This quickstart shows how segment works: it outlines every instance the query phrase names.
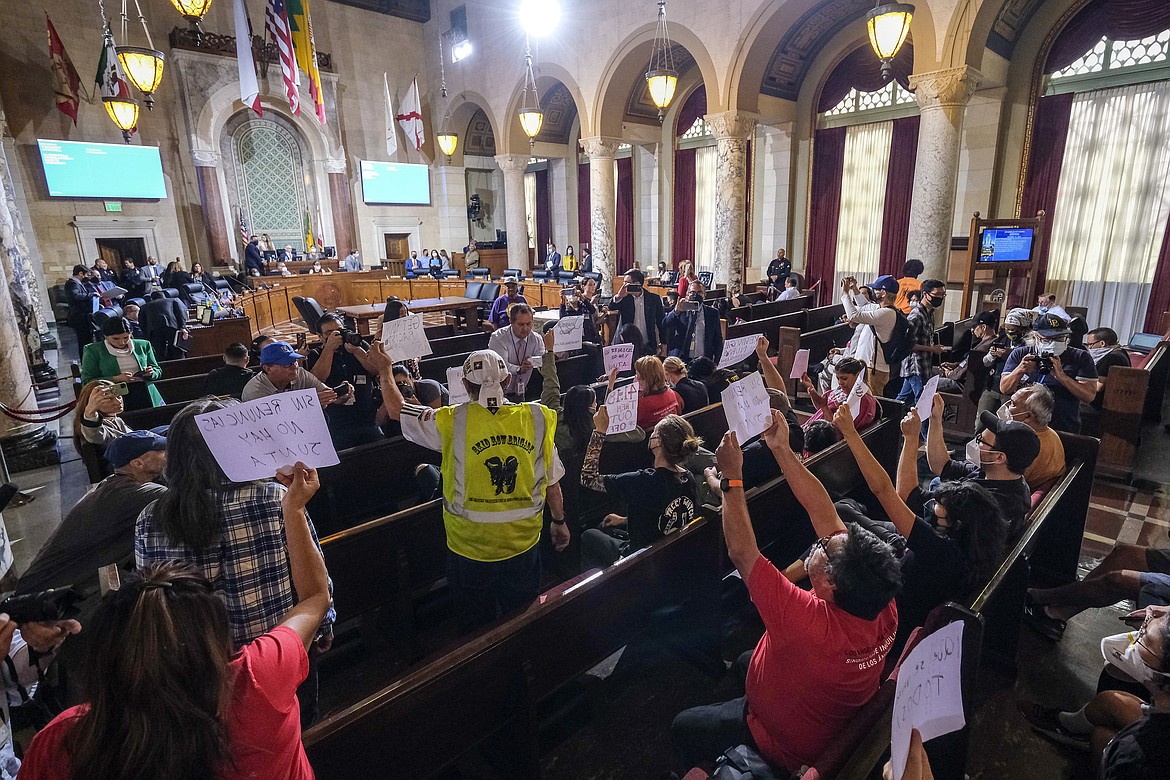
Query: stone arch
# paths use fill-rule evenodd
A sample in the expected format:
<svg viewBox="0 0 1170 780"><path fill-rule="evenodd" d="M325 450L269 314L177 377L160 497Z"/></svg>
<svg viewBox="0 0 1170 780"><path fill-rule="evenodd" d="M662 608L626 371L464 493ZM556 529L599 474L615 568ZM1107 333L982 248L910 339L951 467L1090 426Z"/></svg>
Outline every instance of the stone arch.
<svg viewBox="0 0 1170 780"><path fill-rule="evenodd" d="M311 210L303 174L305 148L300 134L277 114L257 119L249 109L243 109L230 117L225 125L221 146L222 167L229 193L229 200L244 208L251 225L269 234L277 246L289 244L304 250L304 213Z"/></svg>
<svg viewBox="0 0 1170 780"><path fill-rule="evenodd" d="M542 62L533 66L537 90L543 108L547 97L554 89L567 91L583 127L587 126L588 116L584 99L580 88L575 79L561 66L554 63ZM500 153L527 154L530 148L529 140L520 127L517 115L523 101L524 81L522 76L513 92L505 113L502 117L497 115L495 124L497 149Z"/></svg>
<svg viewBox="0 0 1170 780"><path fill-rule="evenodd" d="M655 23L640 26L624 39L603 69L594 106L594 122L590 129L591 134L620 138L631 87L645 72L655 31ZM694 60L709 95L708 111L714 113L724 110L719 83L718 72L707 49L698 36L686 27L672 21L669 28L672 42L682 47Z"/></svg>
<svg viewBox="0 0 1170 780"><path fill-rule="evenodd" d="M450 98L448 105L450 106L449 115L450 127L460 136L456 151L451 160L451 165L462 166L467 144L469 125L478 114L482 114L487 121L493 138L499 138L499 131L488 108L489 103L479 93L471 91L463 91Z"/></svg>

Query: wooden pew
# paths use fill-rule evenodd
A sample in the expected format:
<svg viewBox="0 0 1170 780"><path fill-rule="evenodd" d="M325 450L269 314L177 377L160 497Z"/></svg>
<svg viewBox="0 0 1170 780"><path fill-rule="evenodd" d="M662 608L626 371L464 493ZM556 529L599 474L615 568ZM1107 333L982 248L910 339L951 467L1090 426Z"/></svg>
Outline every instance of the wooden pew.
<svg viewBox="0 0 1170 780"><path fill-rule="evenodd" d="M136 430L149 429L170 424L175 415L189 403L189 400L166 404L162 406L125 412L121 416L129 427Z"/></svg>
<svg viewBox="0 0 1170 780"><path fill-rule="evenodd" d="M787 385L789 395L795 398L800 387L799 380L790 377L796 354L800 349L810 349L809 365L825 361L831 348L844 348L853 334L853 328L846 324L838 324L817 330L804 331L791 327L780 327L775 342L777 355L777 368Z"/></svg>
<svg viewBox="0 0 1170 780"><path fill-rule="evenodd" d="M1150 417L1159 421L1165 386L1165 375L1170 364L1170 342L1164 340L1146 357L1140 366L1111 368L1105 380L1105 390L1102 407L1094 434L1099 430L1101 442L1097 466L1099 474L1128 481L1132 478L1143 422ZM1157 409L1152 416L1149 412L1153 406Z"/></svg>
<svg viewBox="0 0 1170 780"><path fill-rule="evenodd" d="M192 375L169 378L164 373L164 378L153 383L166 404L184 403L202 397L204 393L203 389L206 382L206 375Z"/></svg>
<svg viewBox="0 0 1170 780"><path fill-rule="evenodd" d="M386 775L387 761L392 761L394 776L421 778L433 776L505 727L510 727L509 754L517 758L512 777L539 777L537 703L654 625L656 616L668 611L706 637L701 650L718 661L719 524L701 519L638 554L569 588L555 589L523 613L496 626L305 732L305 748L320 780Z"/></svg>
<svg viewBox="0 0 1170 780"><path fill-rule="evenodd" d="M807 330L814 331L830 327L837 324L839 319L844 316L844 307L842 303L814 308L807 309L806 326Z"/></svg>
<svg viewBox="0 0 1170 780"><path fill-rule="evenodd" d="M725 339L741 337L751 335L762 335L766 336L774 349L778 343L778 334L780 329L784 327L791 327L801 331L805 330L806 312L802 310L768 318L733 324L728 320L722 321L726 323L725 334Z"/></svg>
<svg viewBox="0 0 1170 780"><path fill-rule="evenodd" d="M204 376L212 370L225 365L221 355L206 355L208 356L194 357L159 362L164 379L192 376Z"/></svg>
<svg viewBox="0 0 1170 780"><path fill-rule="evenodd" d="M728 320L733 323L740 319L748 321L768 318L800 311L813 305L813 295L800 295L788 300L766 303L752 304L748 306L733 308L728 313Z"/></svg>

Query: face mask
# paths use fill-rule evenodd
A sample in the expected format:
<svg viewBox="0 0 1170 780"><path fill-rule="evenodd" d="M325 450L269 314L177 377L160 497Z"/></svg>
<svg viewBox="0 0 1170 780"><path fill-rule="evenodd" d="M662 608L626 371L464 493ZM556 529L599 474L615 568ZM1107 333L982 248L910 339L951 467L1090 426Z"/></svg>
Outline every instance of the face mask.
<svg viewBox="0 0 1170 780"><path fill-rule="evenodd" d="M1101 651L1105 661L1142 684L1153 684L1155 680L1166 675L1148 666L1140 654L1136 632L1127 632L1107 637L1101 639Z"/></svg>
<svg viewBox="0 0 1170 780"><path fill-rule="evenodd" d="M931 296L927 296L926 300L932 308L939 308L945 303L945 299L941 297Z"/></svg>
<svg viewBox="0 0 1170 780"><path fill-rule="evenodd" d="M997 412L999 419L1006 421L1011 421L1014 419L1010 410L1011 409L1010 405L1005 403L1001 406Z"/></svg>
<svg viewBox="0 0 1170 780"><path fill-rule="evenodd" d="M1051 354L1054 356L1059 356L1063 354L1069 346L1067 342L1053 342L1051 345Z"/></svg>
<svg viewBox="0 0 1170 780"><path fill-rule="evenodd" d="M698 303L702 303L704 299L702 294L694 293L689 296L690 301Z"/></svg>
<svg viewBox="0 0 1170 780"><path fill-rule="evenodd" d="M981 468L982 467L981 450L979 443L974 438L967 443L965 450L967 461Z"/></svg>
<svg viewBox="0 0 1170 780"><path fill-rule="evenodd" d="M1092 348L1088 350L1094 362L1098 362L1114 348L1108 346L1102 347Z"/></svg>

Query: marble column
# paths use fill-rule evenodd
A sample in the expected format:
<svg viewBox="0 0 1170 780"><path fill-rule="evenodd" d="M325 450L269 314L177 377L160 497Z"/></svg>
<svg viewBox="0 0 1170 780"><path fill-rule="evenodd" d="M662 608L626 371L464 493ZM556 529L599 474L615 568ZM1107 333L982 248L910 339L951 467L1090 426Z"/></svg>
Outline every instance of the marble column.
<svg viewBox="0 0 1170 780"><path fill-rule="evenodd" d="M527 269L531 267L528 251L528 231L524 187L524 173L530 159L530 155L514 154L495 155L495 161L504 174L504 198L506 205L506 226L508 237L508 267L512 268Z"/></svg>
<svg viewBox="0 0 1170 780"><path fill-rule="evenodd" d="M0 115L0 255L11 286L13 297L23 332L46 336L49 332L39 285L23 224L24 220L17 196L14 172L9 165L10 158L2 140L5 136L3 115Z"/></svg>
<svg viewBox="0 0 1170 780"><path fill-rule="evenodd" d="M966 105L984 77L969 65L932 72L911 75L910 84L920 108L920 125L908 238L907 257L920 259L925 267L923 278L946 279L954 212L962 127Z"/></svg>
<svg viewBox="0 0 1170 780"><path fill-rule="evenodd" d="M243 262L242 248L236 252L232 249L236 245L229 237L228 227L224 219L224 209L220 192L218 171L219 153L207 150L192 150L192 159L196 172L201 204L213 265L221 265L220 260L230 262L237 258L241 267Z"/></svg>
<svg viewBox="0 0 1170 780"><path fill-rule="evenodd" d="M593 270L603 275L603 292L610 294L614 291L616 270L616 205L615 158L622 139L596 136L580 139L581 146L590 160L590 218L592 237L591 247Z"/></svg>
<svg viewBox="0 0 1170 780"><path fill-rule="evenodd" d="M446 249L448 253L461 252L468 242L470 235L467 213L468 199L466 167L440 163L436 169L437 198L436 203L438 214L440 248Z"/></svg>
<svg viewBox="0 0 1170 780"><path fill-rule="evenodd" d="M711 126L716 142L715 256L711 259L715 284L725 284L730 294L738 293L742 288L745 257L745 239L747 211L747 145L758 121L754 115L735 111L707 115L705 119ZM697 258L702 266L708 259Z"/></svg>
<svg viewBox="0 0 1170 780"><path fill-rule="evenodd" d="M345 159L332 159L324 161L324 169L327 175L333 227L333 242L339 258L345 257L357 245L354 239L353 219L348 180L346 173L347 164Z"/></svg>

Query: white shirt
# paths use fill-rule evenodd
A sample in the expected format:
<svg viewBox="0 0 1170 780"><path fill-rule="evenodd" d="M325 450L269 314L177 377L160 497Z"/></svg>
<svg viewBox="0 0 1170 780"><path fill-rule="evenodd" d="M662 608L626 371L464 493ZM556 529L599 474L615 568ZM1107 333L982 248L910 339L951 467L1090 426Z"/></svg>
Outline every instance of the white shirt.
<svg viewBox="0 0 1170 780"><path fill-rule="evenodd" d="M794 286L783 290L778 297L777 300L788 300L800 296L800 290Z"/></svg>
<svg viewBox="0 0 1170 780"><path fill-rule="evenodd" d="M881 371L888 371L889 367L876 340L887 341L891 337L896 321L896 311L890 307L884 308L868 303L859 306L851 294L843 294L841 298L848 322L860 326L855 329L853 353L853 357L861 361L868 367Z"/></svg>
<svg viewBox="0 0 1170 780"><path fill-rule="evenodd" d="M520 339L514 335L511 326L494 331L490 336L488 347L503 358L512 377L506 390L510 392L520 392L521 386L526 386L532 374L532 368L521 370L520 364L534 356L543 355L545 351L543 339L532 330L525 339Z"/></svg>
<svg viewBox="0 0 1170 780"><path fill-rule="evenodd" d="M115 357L118 363L120 373L132 375L144 369L139 363L133 351L133 340L124 351L113 348L107 341L104 345L108 353Z"/></svg>
<svg viewBox="0 0 1170 780"><path fill-rule="evenodd" d="M641 295L631 295L634 302L634 324L641 333L646 344L650 344L650 337L647 328L645 312L645 293Z"/></svg>

